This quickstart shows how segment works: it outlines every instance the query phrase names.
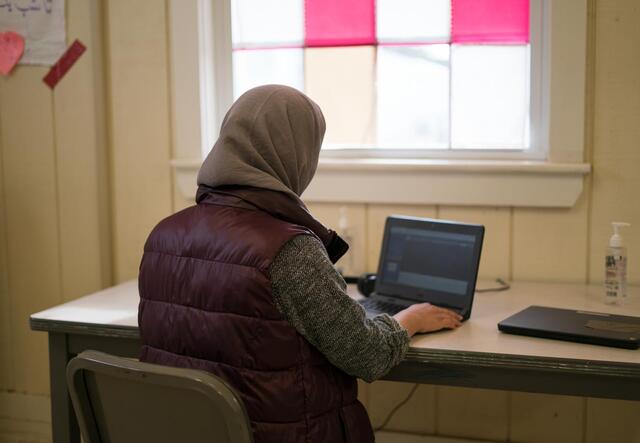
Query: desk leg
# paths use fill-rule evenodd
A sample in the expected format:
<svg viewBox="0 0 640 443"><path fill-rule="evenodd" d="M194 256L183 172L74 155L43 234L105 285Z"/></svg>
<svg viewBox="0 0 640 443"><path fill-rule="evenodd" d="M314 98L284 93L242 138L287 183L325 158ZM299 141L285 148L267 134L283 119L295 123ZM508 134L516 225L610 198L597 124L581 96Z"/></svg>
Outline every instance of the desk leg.
<svg viewBox="0 0 640 443"><path fill-rule="evenodd" d="M74 356L69 353L67 335L62 333L57 333L49 332L49 341L50 376L51 394L52 424L52 438L53 443L80 443L80 434L78 425L69 394L66 382L66 368L68 361Z"/></svg>

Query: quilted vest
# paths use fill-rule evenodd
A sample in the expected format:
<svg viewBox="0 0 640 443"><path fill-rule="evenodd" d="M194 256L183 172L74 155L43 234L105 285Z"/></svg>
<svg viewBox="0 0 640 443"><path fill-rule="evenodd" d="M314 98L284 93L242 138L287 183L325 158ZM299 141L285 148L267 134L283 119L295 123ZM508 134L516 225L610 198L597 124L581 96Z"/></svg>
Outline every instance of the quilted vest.
<svg viewBox="0 0 640 443"><path fill-rule="evenodd" d="M163 220L154 228L146 242L139 275L139 323L142 346L139 360L158 364L204 370L223 378L239 393L246 407L257 443L318 442L372 442L374 438L366 411L358 400L356 379L333 366L282 317L272 299L269 267L284 244L296 235L314 235L309 228L284 221L237 197L210 193L197 204Z"/></svg>

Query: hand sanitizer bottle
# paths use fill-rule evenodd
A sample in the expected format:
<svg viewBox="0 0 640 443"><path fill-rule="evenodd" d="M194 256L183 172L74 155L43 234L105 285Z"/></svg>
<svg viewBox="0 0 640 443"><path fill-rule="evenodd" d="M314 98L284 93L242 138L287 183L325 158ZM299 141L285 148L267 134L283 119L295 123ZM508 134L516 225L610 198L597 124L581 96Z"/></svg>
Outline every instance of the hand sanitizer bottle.
<svg viewBox="0 0 640 443"><path fill-rule="evenodd" d="M606 251L605 266L605 294L604 301L608 304L622 304L626 299L627 252L623 244L623 240L619 232L621 227L631 226L629 223L617 222L612 222L613 234L610 238L608 247Z"/></svg>
<svg viewBox="0 0 640 443"><path fill-rule="evenodd" d="M340 209L340 215L338 223L338 233L342 238L350 247L346 254L336 263L336 267L343 277L350 277L354 276L353 249L354 248L352 230L349 225L349 221L347 215L347 207L343 205Z"/></svg>

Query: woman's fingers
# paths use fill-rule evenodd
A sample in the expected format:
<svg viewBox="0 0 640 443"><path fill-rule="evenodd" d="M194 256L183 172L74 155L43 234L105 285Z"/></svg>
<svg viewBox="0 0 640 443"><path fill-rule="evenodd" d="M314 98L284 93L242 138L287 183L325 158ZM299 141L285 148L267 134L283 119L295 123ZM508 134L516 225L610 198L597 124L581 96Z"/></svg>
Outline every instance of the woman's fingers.
<svg viewBox="0 0 640 443"><path fill-rule="evenodd" d="M447 314L452 316L452 317L457 319L460 320L462 319L462 316L454 311L444 308L436 307L439 311Z"/></svg>
<svg viewBox="0 0 640 443"><path fill-rule="evenodd" d="M416 322L418 323L417 332L430 332L439 330L444 328L449 329L454 329L461 326L462 317L454 311L445 308L441 308L427 303L416 304L407 309L407 311L412 311L416 316Z"/></svg>
<svg viewBox="0 0 640 443"><path fill-rule="evenodd" d="M453 329L458 327L462 324L458 318L457 314L449 313L439 313L438 318L440 323L443 328Z"/></svg>
<svg viewBox="0 0 640 443"><path fill-rule="evenodd" d="M461 320L463 317L453 311L447 309L439 308L438 309L438 315L446 316L457 320Z"/></svg>
<svg viewBox="0 0 640 443"><path fill-rule="evenodd" d="M460 326L461 326L461 324L458 320L451 318L447 318L442 321L442 324L443 328L452 329L454 329Z"/></svg>

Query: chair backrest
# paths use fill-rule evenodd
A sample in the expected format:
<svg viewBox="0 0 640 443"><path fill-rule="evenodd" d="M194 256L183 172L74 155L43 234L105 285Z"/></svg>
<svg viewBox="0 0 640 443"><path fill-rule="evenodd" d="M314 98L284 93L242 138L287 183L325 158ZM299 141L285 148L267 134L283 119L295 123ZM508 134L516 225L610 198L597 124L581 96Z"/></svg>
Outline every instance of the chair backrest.
<svg viewBox="0 0 640 443"><path fill-rule="evenodd" d="M215 443L249 443L253 441L249 419L241 399L227 383L211 374L197 370L167 367L114 356L94 351L85 351L70 361L67 368L67 383L85 443L136 443L148 441L158 443L170 442Z"/></svg>

